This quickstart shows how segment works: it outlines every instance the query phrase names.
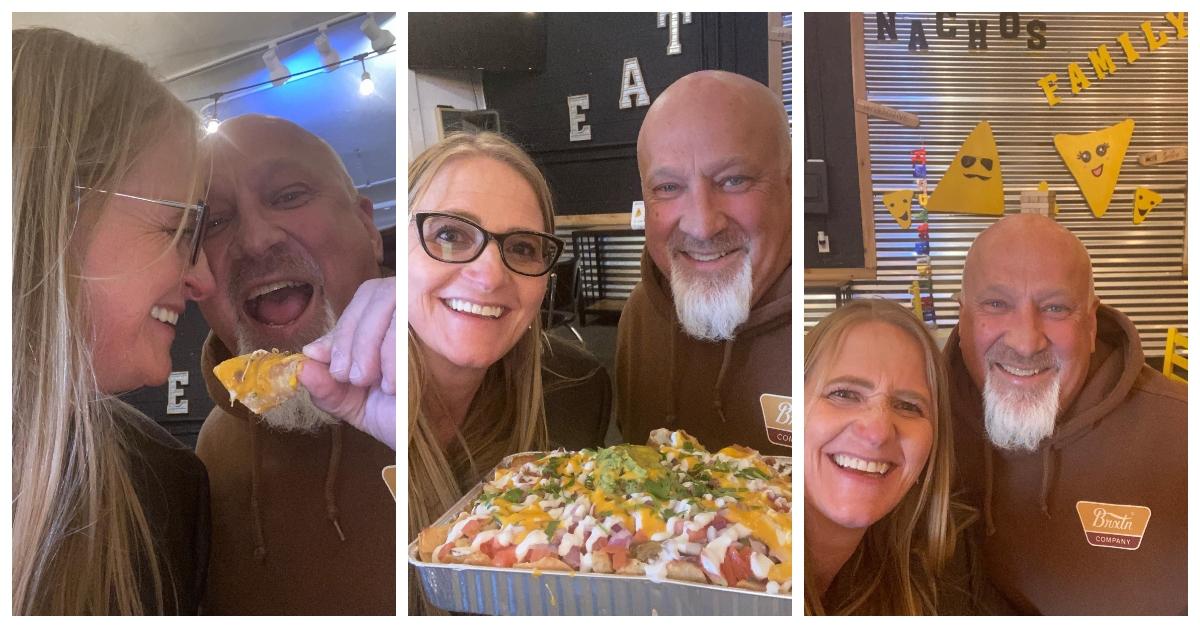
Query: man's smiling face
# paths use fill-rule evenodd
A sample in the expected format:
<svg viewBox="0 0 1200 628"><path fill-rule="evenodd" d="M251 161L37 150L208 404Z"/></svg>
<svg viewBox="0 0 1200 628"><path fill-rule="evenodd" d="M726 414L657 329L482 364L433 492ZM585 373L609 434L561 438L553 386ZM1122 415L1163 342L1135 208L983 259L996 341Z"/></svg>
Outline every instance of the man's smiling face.
<svg viewBox="0 0 1200 628"><path fill-rule="evenodd" d="M339 315L364 280L378 276L378 264L382 258L382 240L373 222L371 201L356 194L333 149L299 127L282 119L245 115L223 123L219 132L208 139L214 171L207 198L210 208L210 226L204 245L218 287L215 296L200 305L207 321L227 347L275 348L296 350L328 331L328 310Z"/></svg>

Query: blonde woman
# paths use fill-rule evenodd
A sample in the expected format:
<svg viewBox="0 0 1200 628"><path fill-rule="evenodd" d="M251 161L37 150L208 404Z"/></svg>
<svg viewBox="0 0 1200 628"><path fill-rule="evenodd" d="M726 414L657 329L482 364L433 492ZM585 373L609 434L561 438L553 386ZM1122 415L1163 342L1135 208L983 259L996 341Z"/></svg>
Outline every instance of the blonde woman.
<svg viewBox="0 0 1200 628"><path fill-rule="evenodd" d="M828 315L805 336L805 614L876 614L919 615L970 612L965 575L951 568L959 530L967 518L950 498L953 465L950 414L944 362L931 336L910 311L895 303L880 299L852 302Z"/></svg>
<svg viewBox="0 0 1200 628"><path fill-rule="evenodd" d="M547 286L547 276L564 246L554 235L554 216L549 188L532 160L515 145L497 134L453 134L416 157L409 169L409 460L409 538L439 517L506 454L545 448L547 440L541 373L539 306Z"/></svg>
<svg viewBox="0 0 1200 628"><path fill-rule="evenodd" d="M208 551L208 483L200 461L155 423L113 396L120 392L165 382L171 369L170 349L175 323L187 300L204 298L214 285L200 246L205 209L196 197L195 159L199 121L137 62L122 53L52 29L13 30L13 289L12 614L125 614L196 613L202 597Z"/></svg>

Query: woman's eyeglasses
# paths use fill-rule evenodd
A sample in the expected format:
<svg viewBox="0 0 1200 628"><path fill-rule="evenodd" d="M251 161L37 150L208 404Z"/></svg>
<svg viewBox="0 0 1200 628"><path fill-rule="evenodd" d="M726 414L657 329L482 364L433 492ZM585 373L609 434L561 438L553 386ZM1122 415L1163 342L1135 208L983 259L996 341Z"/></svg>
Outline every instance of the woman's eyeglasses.
<svg viewBox="0 0 1200 628"><path fill-rule="evenodd" d="M200 247L204 237L204 232L207 225L205 219L208 209L207 205L203 200L198 204L189 204L171 201L147 198L128 194L75 185L75 189L81 191L92 191L130 199L152 203L186 211L188 221L185 225L181 240L187 240L189 255L189 266L195 265L198 259Z"/></svg>
<svg viewBox="0 0 1200 628"><path fill-rule="evenodd" d="M423 249L431 258L448 263L470 263L481 255L490 240L496 240L503 263L512 271L522 275L535 277L544 275L552 269L564 247L564 241L552 235L533 231L515 231L499 234L488 231L481 226L467 219L449 214L433 212L420 212L414 216Z"/></svg>

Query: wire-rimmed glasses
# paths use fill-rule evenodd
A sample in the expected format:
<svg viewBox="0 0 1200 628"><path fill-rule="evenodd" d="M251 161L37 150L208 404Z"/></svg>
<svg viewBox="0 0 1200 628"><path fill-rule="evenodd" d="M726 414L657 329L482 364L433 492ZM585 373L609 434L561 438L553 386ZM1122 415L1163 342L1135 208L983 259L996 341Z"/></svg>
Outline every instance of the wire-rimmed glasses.
<svg viewBox="0 0 1200 628"><path fill-rule="evenodd" d="M535 277L544 275L550 271L563 251L564 241L547 233L521 230L498 234L489 231L469 219L451 214L436 212L419 212L414 217L423 249L431 258L448 263L469 263L478 258L492 239L496 241L503 262L507 268L521 275Z"/></svg>
<svg viewBox="0 0 1200 628"><path fill-rule="evenodd" d="M190 237L189 250L189 266L195 265L197 261L207 224L205 219L208 209L207 205L203 200L198 204L189 204L173 201L154 199L123 193L76 185L75 189L81 191L91 191L119 197L148 202L186 211L191 221L184 227L183 237Z"/></svg>

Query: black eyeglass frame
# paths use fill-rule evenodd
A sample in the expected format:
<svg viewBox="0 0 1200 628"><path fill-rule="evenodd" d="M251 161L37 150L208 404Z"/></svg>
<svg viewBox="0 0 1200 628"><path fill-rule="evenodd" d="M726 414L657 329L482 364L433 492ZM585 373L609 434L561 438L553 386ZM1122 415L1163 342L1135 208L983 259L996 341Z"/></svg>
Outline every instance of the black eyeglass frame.
<svg viewBox="0 0 1200 628"><path fill-rule="evenodd" d="M194 266L198 259L199 252L207 227L206 215L209 207L205 201L201 200L199 204L189 204L173 201L149 198L123 193L75 185L75 189L81 191L91 191L119 197L153 203L190 212L197 212L199 216L196 228L192 235L192 240L190 247L189 266Z"/></svg>
<svg viewBox="0 0 1200 628"><path fill-rule="evenodd" d="M510 270L523 276L538 277L548 274L554 267L564 250L565 246L565 241L551 234L535 231L521 230L500 234L489 231L473 221L458 215L440 212L419 212L414 214L413 219L416 225L419 239L423 249L429 257L443 263L464 264L472 262L480 257L491 240L496 241L502 262ZM483 233L485 237L482 245L469 259L459 260L446 260L436 255L430 250L423 231L425 221L431 217L441 217L453 219L464 223ZM553 258L549 260L546 269L536 274L526 273L515 268L506 257L504 244L507 239L518 235L532 235L541 237L552 241L557 247Z"/></svg>

